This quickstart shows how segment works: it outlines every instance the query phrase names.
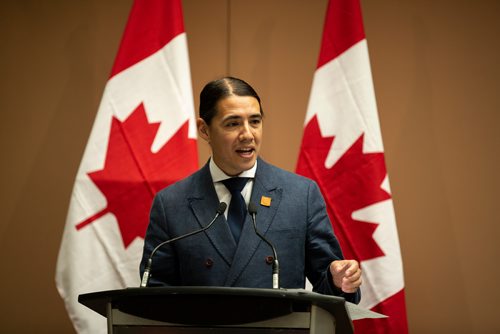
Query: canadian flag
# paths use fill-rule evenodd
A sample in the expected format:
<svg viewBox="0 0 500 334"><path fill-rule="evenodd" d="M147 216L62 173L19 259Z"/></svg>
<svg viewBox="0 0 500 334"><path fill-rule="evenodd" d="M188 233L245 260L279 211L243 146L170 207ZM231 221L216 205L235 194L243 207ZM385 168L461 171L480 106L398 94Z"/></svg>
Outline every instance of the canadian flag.
<svg viewBox="0 0 500 334"><path fill-rule="evenodd" d="M328 5L319 59L314 76L306 118L304 132L296 172L316 180L326 200L328 213L346 258L353 258L361 263L363 278L361 306L386 315L389 318L354 321L356 333L408 333L405 303L403 269L391 193L384 158L383 147L372 80L367 46L364 31L359 0L330 0Z"/></svg>
<svg viewBox="0 0 500 334"><path fill-rule="evenodd" d="M136 0L133 5L119 50L102 98L90 136L76 177L56 269L56 285L76 329L80 333L106 333L106 323L104 318L78 303L78 294L140 285L139 266L150 207L155 193L162 188L190 174L198 168L194 109L186 37L183 22L181 0Z"/></svg>

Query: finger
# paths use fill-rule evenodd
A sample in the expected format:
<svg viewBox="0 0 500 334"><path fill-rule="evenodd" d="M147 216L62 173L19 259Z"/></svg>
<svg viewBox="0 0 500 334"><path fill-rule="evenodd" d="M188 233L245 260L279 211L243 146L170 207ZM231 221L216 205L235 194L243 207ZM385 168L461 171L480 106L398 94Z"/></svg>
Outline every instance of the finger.
<svg viewBox="0 0 500 334"><path fill-rule="evenodd" d="M362 275L362 270L358 268L356 271L352 272L352 274L348 275L346 271L346 275L344 277L348 279L350 281L355 281L361 277Z"/></svg>
<svg viewBox="0 0 500 334"><path fill-rule="evenodd" d="M361 276L356 279L354 280L345 279L347 280L343 281L347 284L354 285L352 286L359 287L361 285L362 281L362 277Z"/></svg>
<svg viewBox="0 0 500 334"><path fill-rule="evenodd" d="M346 285L344 286L343 284L342 290L343 292L348 293L355 293L357 290L359 286L351 285Z"/></svg>
<svg viewBox="0 0 500 334"><path fill-rule="evenodd" d="M352 288L350 289L342 290L343 292L348 293L357 293L355 292L359 289L357 288Z"/></svg>
<svg viewBox="0 0 500 334"><path fill-rule="evenodd" d="M359 270L359 265L357 261L355 260L348 260L345 262L347 262L345 267L346 269L346 276L350 276L355 273Z"/></svg>
<svg viewBox="0 0 500 334"><path fill-rule="evenodd" d="M346 292L347 293L353 293L357 291L357 290L360 286L362 282L361 276L360 278L354 281L350 281L344 280L342 284L342 291Z"/></svg>
<svg viewBox="0 0 500 334"><path fill-rule="evenodd" d="M353 285L351 286L359 287L361 285L362 281L362 277L361 276L354 280L352 280L344 278L345 280L342 282L348 285Z"/></svg>

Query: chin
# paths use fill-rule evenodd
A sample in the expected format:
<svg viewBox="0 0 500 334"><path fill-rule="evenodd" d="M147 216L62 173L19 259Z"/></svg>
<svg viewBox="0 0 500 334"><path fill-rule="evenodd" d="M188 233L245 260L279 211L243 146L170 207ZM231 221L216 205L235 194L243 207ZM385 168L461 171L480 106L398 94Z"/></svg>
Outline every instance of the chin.
<svg viewBox="0 0 500 334"><path fill-rule="evenodd" d="M254 160L246 162L242 164L239 164L238 169L240 172L238 174L242 172L250 169L254 166L255 162L255 158Z"/></svg>

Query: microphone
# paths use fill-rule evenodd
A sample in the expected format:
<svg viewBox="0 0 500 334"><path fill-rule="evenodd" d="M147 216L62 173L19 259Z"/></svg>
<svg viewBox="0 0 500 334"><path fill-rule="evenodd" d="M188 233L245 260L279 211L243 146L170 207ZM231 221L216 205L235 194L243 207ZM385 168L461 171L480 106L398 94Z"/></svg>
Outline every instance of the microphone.
<svg viewBox="0 0 500 334"><path fill-rule="evenodd" d="M216 214L208 225L198 230L193 231L188 233L162 242L154 248L149 257L142 278L140 288L147 287L149 281L152 264L152 258L159 248L165 245L185 238L199 233L204 231L211 227L218 217L224 213L228 205L224 202L220 202L217 209Z"/></svg>
<svg viewBox="0 0 500 334"><path fill-rule="evenodd" d="M273 289L279 289L279 264L277 256L277 253L275 248L270 241L263 236L257 229L256 222L256 218L257 208L253 202L250 202L248 206L248 211L250 214L252 218L253 226L256 234L266 243L271 247L274 256L274 260L272 266L272 278L273 284L272 282Z"/></svg>

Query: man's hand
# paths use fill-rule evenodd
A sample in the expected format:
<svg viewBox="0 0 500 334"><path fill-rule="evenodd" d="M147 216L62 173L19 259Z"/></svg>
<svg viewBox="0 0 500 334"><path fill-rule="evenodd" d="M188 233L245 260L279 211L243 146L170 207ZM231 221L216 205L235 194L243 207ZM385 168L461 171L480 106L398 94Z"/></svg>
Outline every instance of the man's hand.
<svg viewBox="0 0 500 334"><path fill-rule="evenodd" d="M331 262L330 267L330 271L332 275L334 284L337 288L341 289L344 293L353 293L357 291L362 282L361 273L361 268L359 267L359 263L355 260L339 260Z"/></svg>

